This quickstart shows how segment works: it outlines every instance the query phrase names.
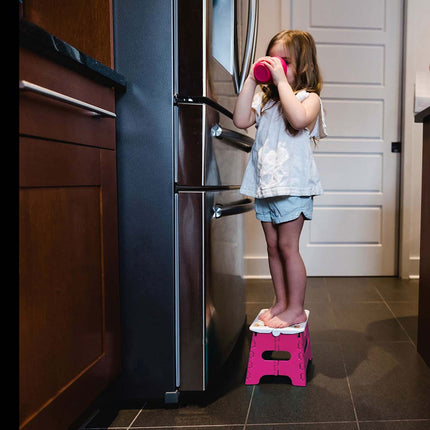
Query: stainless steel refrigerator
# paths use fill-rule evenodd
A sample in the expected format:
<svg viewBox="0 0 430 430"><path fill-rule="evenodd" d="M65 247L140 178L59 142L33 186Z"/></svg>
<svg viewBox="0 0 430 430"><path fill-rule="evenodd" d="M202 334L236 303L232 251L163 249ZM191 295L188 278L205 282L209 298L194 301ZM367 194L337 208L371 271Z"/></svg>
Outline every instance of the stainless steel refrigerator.
<svg viewBox="0 0 430 430"><path fill-rule="evenodd" d="M244 213L253 208L253 202L238 192L252 140L245 132L235 129L232 120L234 102L247 74L254 55L257 31L258 0L117 0L113 2L114 26L115 69L127 79L127 91L117 98L117 130L120 272L123 349L123 369L118 385L123 397L139 399L164 396L166 401L176 401L180 392L210 390L237 343L245 323L245 294L243 280Z"/></svg>

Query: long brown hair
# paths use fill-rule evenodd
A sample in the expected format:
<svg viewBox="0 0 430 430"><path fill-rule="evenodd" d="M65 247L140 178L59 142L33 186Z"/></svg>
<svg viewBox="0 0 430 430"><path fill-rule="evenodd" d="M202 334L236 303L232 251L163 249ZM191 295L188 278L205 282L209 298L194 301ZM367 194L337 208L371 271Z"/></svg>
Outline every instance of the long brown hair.
<svg viewBox="0 0 430 430"><path fill-rule="evenodd" d="M265 54L269 57L269 53L274 45L279 42L283 43L293 57L293 60L295 64L296 74L292 88L295 93L302 90L310 92L316 92L319 96L322 88L322 78L318 66L315 42L311 34L303 31L293 30L284 30L274 36L269 43ZM280 99L277 88L273 83L261 85L264 94L262 104L263 107L270 99L278 103ZM291 134L295 135L298 131L294 129L284 116L285 125L287 129ZM282 113L282 110L280 102L278 107Z"/></svg>

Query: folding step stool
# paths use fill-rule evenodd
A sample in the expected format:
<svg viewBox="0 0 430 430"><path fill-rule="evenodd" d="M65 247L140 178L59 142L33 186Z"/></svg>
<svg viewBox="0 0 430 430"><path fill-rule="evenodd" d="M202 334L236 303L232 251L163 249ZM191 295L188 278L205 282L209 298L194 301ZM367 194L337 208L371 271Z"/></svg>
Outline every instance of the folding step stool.
<svg viewBox="0 0 430 430"><path fill-rule="evenodd" d="M306 374L307 366L312 357L310 338L308 325L309 311L305 310L307 317L307 321L284 328L273 328L265 326L263 321L259 320L260 314L266 310L262 309L250 326L250 330L253 332L249 356L246 380L246 385L251 385L258 384L262 376L267 375L279 375L288 376L291 380L292 385L299 386L306 386ZM290 353L290 358L278 360L274 359L264 359L263 354L267 351L280 351Z"/></svg>

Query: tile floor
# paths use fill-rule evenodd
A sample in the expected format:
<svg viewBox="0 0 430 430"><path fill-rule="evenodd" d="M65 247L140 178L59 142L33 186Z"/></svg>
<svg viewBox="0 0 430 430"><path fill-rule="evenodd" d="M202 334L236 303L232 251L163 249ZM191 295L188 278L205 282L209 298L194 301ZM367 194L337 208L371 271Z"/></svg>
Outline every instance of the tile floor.
<svg viewBox="0 0 430 430"><path fill-rule="evenodd" d="M416 430L430 429L430 370L416 351L418 281L404 281L394 278L308 278L306 308L311 311L309 320L313 355L313 359L308 368L308 382L306 387L294 387L286 377L264 377L256 387L244 385L250 334L247 328L238 358L241 370L228 376L222 390L207 398L200 396L181 399L180 406L170 407L149 402L131 407L100 403L92 416L81 428L87 430L189 429L204 430ZM272 298L272 289L270 281L247 281L247 315L250 323L261 308L269 306Z"/></svg>

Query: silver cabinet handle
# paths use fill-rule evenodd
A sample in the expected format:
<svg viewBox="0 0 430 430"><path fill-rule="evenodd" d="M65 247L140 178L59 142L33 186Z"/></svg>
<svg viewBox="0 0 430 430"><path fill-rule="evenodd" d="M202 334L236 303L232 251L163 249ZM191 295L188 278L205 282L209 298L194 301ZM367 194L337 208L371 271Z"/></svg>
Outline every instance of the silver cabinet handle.
<svg viewBox="0 0 430 430"><path fill-rule="evenodd" d="M244 55L243 58L241 71L239 72L237 39L237 35L235 38L235 54L233 72L233 78L236 93L239 94L243 86L245 80L248 75L255 53L257 37L259 4L259 0L249 0L248 13L247 33L246 38Z"/></svg>
<svg viewBox="0 0 430 430"><path fill-rule="evenodd" d="M242 150L246 152L250 152L252 148L253 143L253 139L247 136L232 130L224 128L217 124L211 128L211 135L219 139L224 139L228 141L238 148L238 149Z"/></svg>
<svg viewBox="0 0 430 430"><path fill-rule="evenodd" d="M254 208L254 204L253 200L247 198L239 201L233 202L227 205L219 204L214 205L212 209L213 213L212 218L219 218L223 216L237 215L243 213L250 211Z"/></svg>
<svg viewBox="0 0 430 430"><path fill-rule="evenodd" d="M104 117L116 118L116 114L112 112L105 110L101 108L71 97L65 95L51 90L29 82L24 80L19 80L19 89L25 91L29 91L37 94L69 104L95 113L99 116Z"/></svg>

